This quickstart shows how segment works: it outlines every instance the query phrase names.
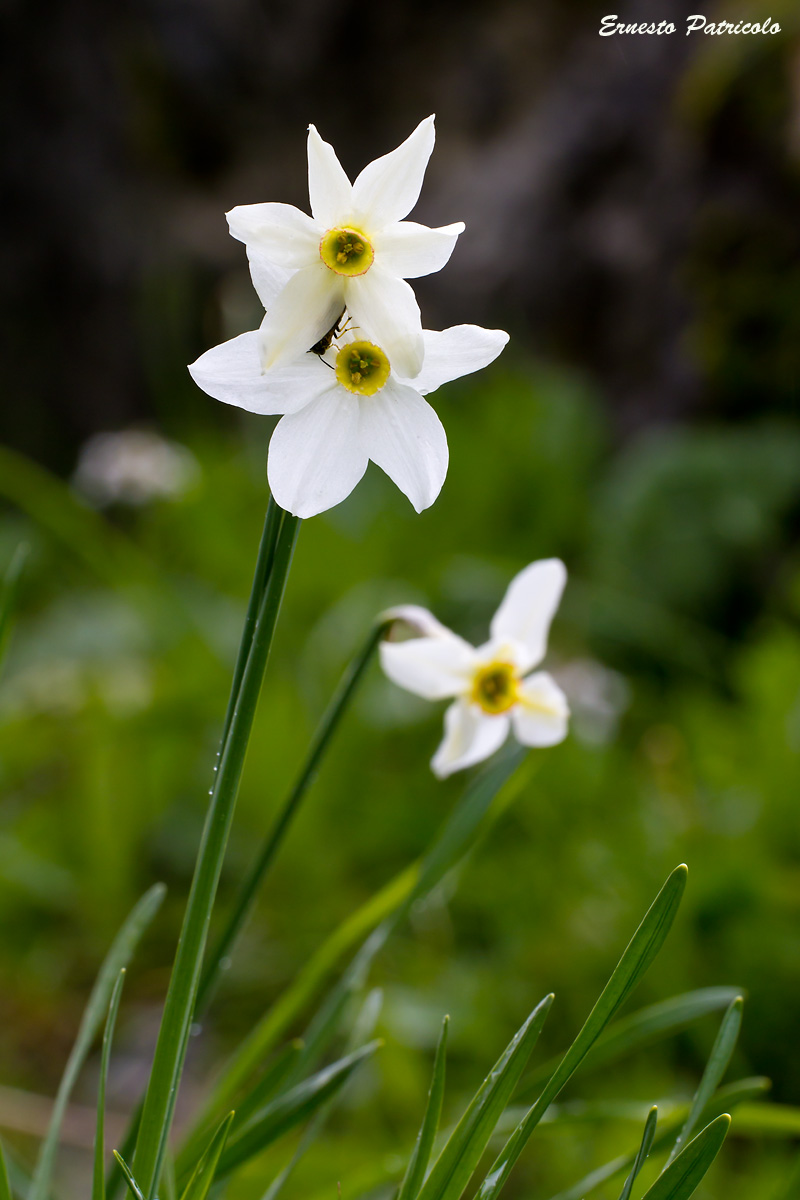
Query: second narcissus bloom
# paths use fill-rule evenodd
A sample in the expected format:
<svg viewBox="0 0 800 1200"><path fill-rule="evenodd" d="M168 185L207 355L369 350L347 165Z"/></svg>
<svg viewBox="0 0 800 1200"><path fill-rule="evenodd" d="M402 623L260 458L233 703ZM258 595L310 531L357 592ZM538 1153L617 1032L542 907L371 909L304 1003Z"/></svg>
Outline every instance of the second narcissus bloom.
<svg viewBox="0 0 800 1200"><path fill-rule="evenodd" d="M524 568L512 581L490 625L490 640L477 649L441 624L426 610L411 605L390 610L384 617L405 622L417 635L404 642L382 642L380 649L383 670L396 684L429 700L455 698L445 714L445 735L430 765L440 778L484 760L503 745L511 730L521 744L536 747L552 746L566 737L569 709L565 695L547 672L533 670L545 657L549 628L566 583L566 570L560 559L539 560Z"/></svg>
<svg viewBox="0 0 800 1200"><path fill-rule="evenodd" d="M264 369L286 362L316 344L346 310L368 338L384 348L400 375L411 377L419 372L424 351L420 312L412 289L405 280L436 272L446 264L464 225L460 222L436 230L403 219L416 204L434 141L434 116L426 118L397 149L365 166L352 186L331 145L322 140L313 124L308 130L309 193L312 216L282 202L240 205L227 214L231 233L246 245L254 282L267 311L262 331ZM260 283L265 263L283 279L279 295L263 295Z"/></svg>

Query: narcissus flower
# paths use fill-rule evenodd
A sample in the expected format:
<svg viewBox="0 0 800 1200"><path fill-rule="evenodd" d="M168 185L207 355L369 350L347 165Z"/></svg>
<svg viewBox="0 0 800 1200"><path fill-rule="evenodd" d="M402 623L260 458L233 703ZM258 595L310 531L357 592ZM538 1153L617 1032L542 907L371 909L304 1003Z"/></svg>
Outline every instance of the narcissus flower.
<svg viewBox="0 0 800 1200"><path fill-rule="evenodd" d="M367 337L362 329L352 328L336 336L317 353L305 352L284 365L264 371L262 331L247 332L204 353L189 369L196 383L215 399L264 415L283 415L271 438L268 460L268 479L274 498L281 507L298 516L309 517L338 504L355 488L371 459L398 485L418 512L432 504L442 487L449 462L446 435L436 412L423 397L448 381L480 369L495 359L509 339L507 333L463 324L440 332L423 331L424 364L420 373L410 379L397 370L387 350Z"/></svg>
<svg viewBox="0 0 800 1200"><path fill-rule="evenodd" d="M383 347L398 372L406 378L417 374L422 364L423 346L420 312L412 289L405 280L436 272L445 265L464 226L461 222L435 229L402 220L416 204L434 141L434 117L426 118L397 149L365 166L352 186L332 147L310 125L308 139L308 164L311 217L295 207L278 202L237 206L227 215L232 235L246 244L254 282L268 313L262 328L264 368L288 362L317 343L346 309L368 339ZM272 295L272 276L265 296L260 286L265 261L284 275L278 297Z"/></svg>
<svg viewBox="0 0 800 1200"><path fill-rule="evenodd" d="M440 778L486 759L504 743L511 729L521 744L538 747L554 745L565 738L569 713L566 697L549 674L534 669L545 656L550 623L559 603L566 579L566 569L558 558L534 562L522 570L512 581L490 625L490 641L477 649L442 625L426 610L414 606L398 607L385 614L386 618L405 622L417 635L404 642L382 642L380 649L383 670L396 684L429 700L455 698L445 714L445 735L430 765Z"/></svg>

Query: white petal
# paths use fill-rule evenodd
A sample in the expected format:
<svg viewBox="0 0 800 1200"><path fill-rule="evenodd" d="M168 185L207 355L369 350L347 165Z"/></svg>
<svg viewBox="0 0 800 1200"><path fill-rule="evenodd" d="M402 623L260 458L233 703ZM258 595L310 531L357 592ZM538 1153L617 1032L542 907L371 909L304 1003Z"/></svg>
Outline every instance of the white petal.
<svg viewBox="0 0 800 1200"><path fill-rule="evenodd" d="M363 476L368 461L358 442L358 406L356 398L338 385L294 414L284 416L275 429L270 443L267 468L269 484L276 502L286 510L300 517L309 517L334 506L346 498Z"/></svg>
<svg viewBox="0 0 800 1200"><path fill-rule="evenodd" d="M319 245L323 231L311 217L291 205L279 203L262 203L236 207L227 214L230 231L235 238L247 244L254 242L279 266L296 269L307 266L319 258Z"/></svg>
<svg viewBox="0 0 800 1200"><path fill-rule="evenodd" d="M438 417L426 400L410 387L390 381L375 396L363 397L360 402L361 420L361 445L368 455L393 481L409 499L417 512L421 512L432 504L440 492L448 468L448 449L445 431Z"/></svg>
<svg viewBox="0 0 800 1200"><path fill-rule="evenodd" d="M566 569L559 559L549 559L535 562L526 567L512 580L502 601L491 622L490 630L492 638L510 638L524 646L527 651L528 659L523 669L528 669L540 662L545 655L550 624L560 601L566 579Z"/></svg>
<svg viewBox="0 0 800 1200"><path fill-rule="evenodd" d="M344 307L340 278L327 269L320 260L314 265L294 273L267 313L261 327L263 351L262 355L265 368L273 367L307 351L331 328Z"/></svg>
<svg viewBox="0 0 800 1200"><path fill-rule="evenodd" d="M347 309L352 317L355 328L385 351L396 374L411 379L419 372L423 360L424 348L419 307L410 285L373 265L364 275L347 279L344 291Z"/></svg>
<svg viewBox="0 0 800 1200"><path fill-rule="evenodd" d="M273 305L293 274L293 270L283 267L277 266L264 249L251 241L246 247L251 276L254 287L264 308L269 310Z"/></svg>
<svg viewBox="0 0 800 1200"><path fill-rule="evenodd" d="M417 605L410 604L394 606L380 614L380 623L401 622L410 627L417 637L431 637L454 636L451 631L440 622L429 610Z"/></svg>
<svg viewBox="0 0 800 1200"><path fill-rule="evenodd" d="M314 125L310 125L308 133L308 165L310 205L314 217L324 229L344 223L349 217L352 207L352 186L332 146L321 138Z"/></svg>
<svg viewBox="0 0 800 1200"><path fill-rule="evenodd" d="M540 747L549 746L559 743L566 737L569 709L565 695L548 673L539 672L524 680L519 690L521 699L511 711L511 720L515 736L524 745Z"/></svg>
<svg viewBox="0 0 800 1200"><path fill-rule="evenodd" d="M509 718L504 714L489 716L463 699L457 699L445 712L445 735L431 762L434 773L440 778L484 760L496 751L507 738L510 725Z"/></svg>
<svg viewBox="0 0 800 1200"><path fill-rule="evenodd" d="M387 676L399 686L431 701L459 695L469 688L473 672L474 650L469 644L450 631L446 631L447 636L414 638L403 642L382 642L379 647L382 667Z"/></svg>
<svg viewBox="0 0 800 1200"><path fill-rule="evenodd" d="M433 392L444 383L484 368L498 356L509 340L508 334L501 330L493 330L471 325L460 325L441 331L423 330L424 358L421 369L413 381L413 386L424 395Z"/></svg>
<svg viewBox="0 0 800 1200"><path fill-rule="evenodd" d="M360 173L353 186L353 204L356 217L362 218L368 226L365 232L376 231L387 224L400 220L409 213L416 203L420 193L424 175L434 144L434 117L430 116L421 122L414 131L397 149L367 165Z"/></svg>
<svg viewBox="0 0 800 1200"><path fill-rule="evenodd" d="M446 265L453 251L458 237L464 230L464 222L458 222L445 227L432 229L413 222L399 222L386 228L374 236L373 241L376 258L382 268L403 279L416 278L438 271Z"/></svg>
<svg viewBox="0 0 800 1200"><path fill-rule="evenodd" d="M259 353L260 339L258 331L251 331L204 352L188 369L198 386L216 399L252 412L268 415L281 414L299 410L331 386L331 373L315 355L311 355L308 362L301 360L269 373L263 371Z"/></svg>

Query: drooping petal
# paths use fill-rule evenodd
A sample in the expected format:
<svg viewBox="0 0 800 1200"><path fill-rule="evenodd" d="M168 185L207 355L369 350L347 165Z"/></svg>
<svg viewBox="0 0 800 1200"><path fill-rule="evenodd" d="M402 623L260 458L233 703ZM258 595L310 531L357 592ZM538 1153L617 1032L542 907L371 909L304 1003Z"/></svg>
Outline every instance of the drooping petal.
<svg viewBox="0 0 800 1200"><path fill-rule="evenodd" d="M382 268L403 279L415 278L439 271L446 265L453 251L458 237L465 229L464 222L458 222L445 227L431 228L412 222L405 221L390 225L374 236L373 241L376 258Z"/></svg>
<svg viewBox="0 0 800 1200"><path fill-rule="evenodd" d="M380 614L380 623L397 622L405 623L418 637L451 637L455 635L446 627L428 610L423 607L412 604L394 606Z"/></svg>
<svg viewBox="0 0 800 1200"><path fill-rule="evenodd" d="M347 279L344 288L346 304L355 328L385 351L395 372L402 377L411 379L419 372L423 359L424 348L419 307L410 284L373 265L364 275ZM335 280L340 278L329 272Z"/></svg>
<svg viewBox="0 0 800 1200"><path fill-rule="evenodd" d="M309 216L291 205L280 203L261 203L238 206L226 214L231 234L243 243L255 242L272 260L276 265L292 269L298 269L309 265L319 258L319 243L324 230Z"/></svg>
<svg viewBox="0 0 800 1200"><path fill-rule="evenodd" d="M548 673L538 672L524 680L519 689L520 700L510 712L515 737L524 745L539 747L551 746L560 742L566 737L569 714L569 708L565 695Z"/></svg>
<svg viewBox="0 0 800 1200"><path fill-rule="evenodd" d="M217 400L261 415L274 415L298 411L330 386L330 372L314 354L269 373L263 371L260 358L260 338L258 330L238 336L205 352L188 368L197 385Z"/></svg>
<svg viewBox="0 0 800 1200"><path fill-rule="evenodd" d="M415 205L419 196L426 167L434 146L434 117L430 116L421 122L413 132L397 149L373 161L362 170L353 186L353 205L356 218L361 218L368 234L405 217Z"/></svg>
<svg viewBox="0 0 800 1200"><path fill-rule="evenodd" d="M355 397L335 384L329 390L295 414L284 416L275 429L269 447L267 470L269 485L277 503L292 514L302 517L313 516L338 504L353 490L365 472L368 460L361 448L358 437L358 405Z"/></svg>
<svg viewBox="0 0 800 1200"><path fill-rule="evenodd" d="M431 701L459 695L469 688L472 675L474 652L469 644L448 630L444 636L413 638L403 642L381 642L380 647L381 664L386 675L399 686Z"/></svg>
<svg viewBox="0 0 800 1200"><path fill-rule="evenodd" d="M492 620L490 628L492 638L509 638L521 644L527 651L527 662L522 669L527 670L539 663L545 655L550 624L557 608L566 582L566 569L560 559L546 559L529 564L512 580L500 605Z"/></svg>
<svg viewBox="0 0 800 1200"><path fill-rule="evenodd" d="M368 456L385 472L408 498L417 512L421 512L432 504L440 492L448 468L448 449L445 431L437 415L429 404L412 388L390 380L375 396L363 397L360 403L361 421L361 443Z"/></svg>
<svg viewBox="0 0 800 1200"><path fill-rule="evenodd" d="M324 229L341 224L349 219L352 206L352 186L332 146L322 139L313 123L308 129L308 165L310 206L314 218Z"/></svg>
<svg viewBox="0 0 800 1200"><path fill-rule="evenodd" d="M246 247L252 282L261 302L265 309L270 310L293 274L293 270L283 267L277 266L264 249L255 243L251 242Z"/></svg>
<svg viewBox="0 0 800 1200"><path fill-rule="evenodd" d="M319 261L314 265L295 272L269 310L261 327L263 364L266 370L309 350L332 326L344 307L341 283L339 278Z"/></svg>
<svg viewBox="0 0 800 1200"><path fill-rule="evenodd" d="M457 699L445 712L445 735L431 762L432 769L439 778L443 778L458 770L471 766L489 757L503 744L507 737L510 725L509 718L504 714L489 716L463 699Z"/></svg>
<svg viewBox="0 0 800 1200"><path fill-rule="evenodd" d="M444 383L484 368L498 356L509 340L508 334L501 330L493 330L471 325L460 325L441 331L423 330L424 358L420 372L413 379L413 386L423 395L434 391Z"/></svg>

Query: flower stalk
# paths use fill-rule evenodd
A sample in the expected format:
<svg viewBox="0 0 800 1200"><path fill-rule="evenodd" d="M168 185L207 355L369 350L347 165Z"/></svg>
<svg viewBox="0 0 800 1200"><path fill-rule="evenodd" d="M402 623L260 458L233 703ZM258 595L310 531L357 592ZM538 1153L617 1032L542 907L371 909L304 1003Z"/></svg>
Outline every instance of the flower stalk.
<svg viewBox="0 0 800 1200"><path fill-rule="evenodd" d="M164 1009L138 1135L133 1170L145 1196L150 1200L158 1186L193 1018L210 918L229 834L246 751L300 523L298 519L273 506L266 519L250 603L235 673L210 803Z"/></svg>

